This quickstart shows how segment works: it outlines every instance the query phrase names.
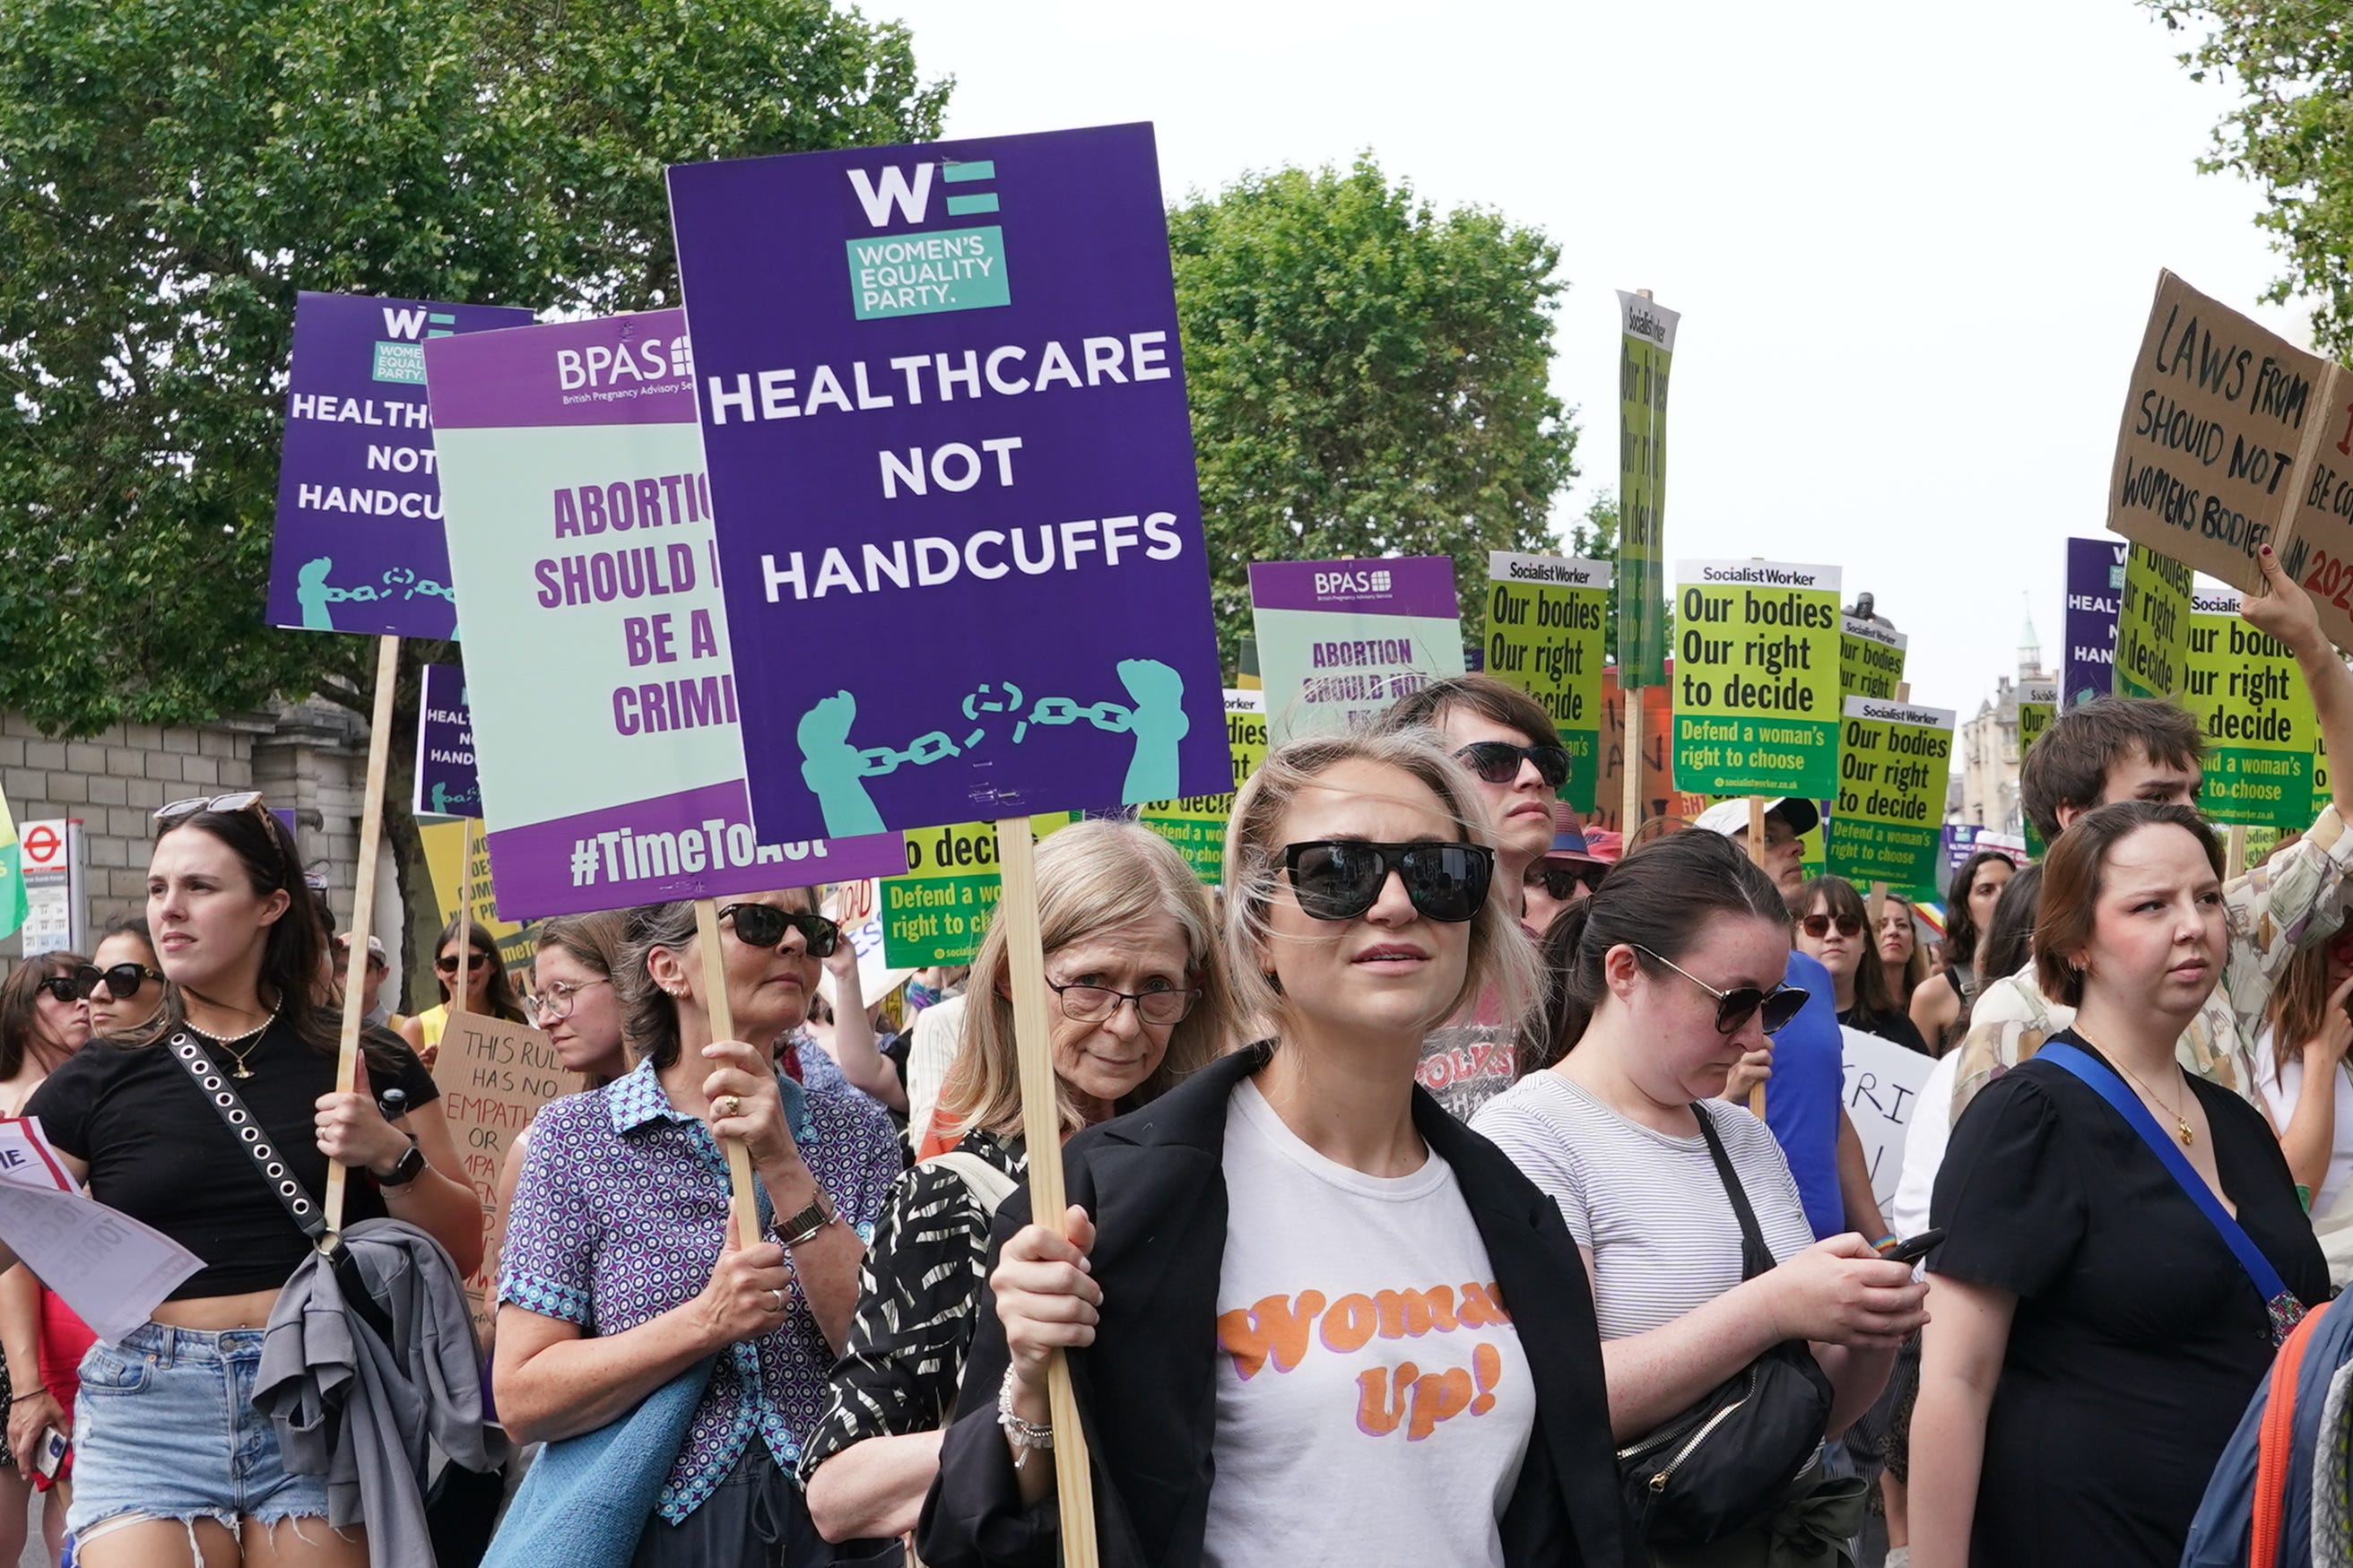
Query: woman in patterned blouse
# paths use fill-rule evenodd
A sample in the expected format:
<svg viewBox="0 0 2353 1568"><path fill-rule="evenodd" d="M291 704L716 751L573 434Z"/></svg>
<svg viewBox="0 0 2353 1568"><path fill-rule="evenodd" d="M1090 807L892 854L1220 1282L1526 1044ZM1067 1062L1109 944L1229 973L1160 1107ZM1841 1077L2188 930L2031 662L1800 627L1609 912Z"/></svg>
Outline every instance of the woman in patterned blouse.
<svg viewBox="0 0 2353 1568"><path fill-rule="evenodd" d="M635 1069L603 1089L554 1101L536 1120L510 1218L500 1277L493 1388L507 1430L520 1441L556 1440L608 1426L691 1368L716 1360L680 1452L672 1459L633 1561L641 1568L675 1563L791 1565L828 1562L789 1475L823 1405L826 1373L844 1340L866 1234L901 1166L896 1141L835 1095L803 1087L775 1071L768 1044L803 1021L821 957L841 939L807 889L742 897L720 909L724 972L738 1040L714 1040L691 902L632 910L618 973ZM764 1235L734 1237L720 1138L743 1138L758 1173Z"/></svg>
<svg viewBox="0 0 2353 1568"><path fill-rule="evenodd" d="M953 1152L916 1165L895 1186L868 1254L846 1352L832 1373L830 1405L802 1455L809 1506L819 1531L833 1541L902 1534L913 1529L937 1464L941 1427L953 1407L985 1267L995 1193L982 1194L957 1166L981 1161L1004 1192L1025 1174L1018 1068L1003 928L994 928L980 950L972 973L963 1043L941 1094L940 1110L966 1130ZM1063 1127L1071 1131L1148 1101L1225 1047L1232 1029L1208 898L1187 863L1156 834L1130 823L1088 822L1058 832L1039 848L1038 872L1048 984L1058 995L1049 1016Z"/></svg>

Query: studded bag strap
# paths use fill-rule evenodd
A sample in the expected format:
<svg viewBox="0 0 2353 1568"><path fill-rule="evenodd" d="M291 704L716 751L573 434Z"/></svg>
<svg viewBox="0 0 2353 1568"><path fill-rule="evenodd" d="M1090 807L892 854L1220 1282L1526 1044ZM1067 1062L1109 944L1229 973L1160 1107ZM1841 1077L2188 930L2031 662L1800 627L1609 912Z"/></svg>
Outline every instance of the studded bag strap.
<svg viewBox="0 0 2353 1568"><path fill-rule="evenodd" d="M166 1047L249 1157L292 1220L314 1243L327 1231L323 1213L223 1073L192 1033L183 1028L171 1035Z"/></svg>

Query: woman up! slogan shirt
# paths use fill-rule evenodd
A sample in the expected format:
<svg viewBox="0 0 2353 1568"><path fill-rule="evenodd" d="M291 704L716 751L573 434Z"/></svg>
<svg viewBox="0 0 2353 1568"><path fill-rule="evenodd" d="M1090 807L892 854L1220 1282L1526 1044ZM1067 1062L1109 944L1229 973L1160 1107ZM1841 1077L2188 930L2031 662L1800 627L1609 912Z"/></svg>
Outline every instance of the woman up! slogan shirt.
<svg viewBox="0 0 2353 1568"><path fill-rule="evenodd" d="M1487 1257L1451 1168L1435 1156L1403 1178L1372 1177L1327 1160L1293 1134L1247 1079L1231 1096L1223 1157L1231 1211L1219 1289L1216 1476L1208 1508L1204 1561L1215 1568L1291 1562L1503 1563L1496 1522L1515 1485L1534 1426L1534 1384L1522 1347L1492 1281Z"/></svg>

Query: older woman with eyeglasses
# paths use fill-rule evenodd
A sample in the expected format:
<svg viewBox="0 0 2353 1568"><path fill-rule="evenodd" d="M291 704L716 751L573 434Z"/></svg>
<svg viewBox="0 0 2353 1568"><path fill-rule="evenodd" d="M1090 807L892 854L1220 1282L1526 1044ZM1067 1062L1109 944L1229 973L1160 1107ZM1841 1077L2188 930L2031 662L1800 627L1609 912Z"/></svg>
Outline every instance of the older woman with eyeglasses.
<svg viewBox="0 0 2353 1568"><path fill-rule="evenodd" d="M912 1531L937 1464L942 1426L952 1410L987 1269L989 1227L997 1205L1027 1174L1006 932L996 927L977 952L961 1047L938 1103L963 1132L951 1152L927 1160L901 1178L870 1248L846 1352L833 1371L831 1405L802 1459L812 1515L828 1539L895 1536ZM1039 848L1038 875L1047 984L1054 995L1048 1020L1063 1128L1070 1132L1149 1102L1222 1052L1233 1024L1208 899L1197 876L1161 837L1134 824L1088 821L1057 833Z"/></svg>
<svg viewBox="0 0 2353 1568"><path fill-rule="evenodd" d="M775 1069L771 1043L804 1020L821 960L842 938L807 889L743 896L718 910L723 978L738 1040L715 1039L693 904L662 904L630 910L618 980L634 1068L604 1089L552 1102L537 1118L510 1215L500 1275L493 1389L506 1428L520 1441L557 1440L611 1426L689 1371L712 1363L678 1451L618 1457L644 1468L651 1505L635 1552L637 1564L828 1562L790 1474L825 1405L827 1373L844 1342L866 1237L901 1166L897 1142L836 1095L804 1089ZM721 1139L743 1140L757 1173L762 1234L734 1235Z"/></svg>

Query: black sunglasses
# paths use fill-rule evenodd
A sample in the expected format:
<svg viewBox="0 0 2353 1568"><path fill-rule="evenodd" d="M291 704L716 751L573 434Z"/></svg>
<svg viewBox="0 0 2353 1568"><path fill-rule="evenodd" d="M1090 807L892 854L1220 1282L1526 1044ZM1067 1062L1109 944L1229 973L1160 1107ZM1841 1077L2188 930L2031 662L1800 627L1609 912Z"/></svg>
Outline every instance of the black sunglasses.
<svg viewBox="0 0 2353 1568"><path fill-rule="evenodd" d="M459 957L454 954L444 954L435 960L435 967L443 975L455 975L459 966ZM470 950L466 956L469 972L483 968L492 962L491 956L478 950Z"/></svg>
<svg viewBox="0 0 2353 1568"><path fill-rule="evenodd" d="M778 948L789 929L800 931L808 956L823 959L836 952L841 936L839 923L815 913L785 910L763 904L744 903L726 906L719 910L720 920L733 919L736 937L748 945L759 948Z"/></svg>
<svg viewBox="0 0 2353 1568"><path fill-rule="evenodd" d="M1455 753L1477 777L1489 784L1509 784L1517 779L1523 760L1534 763L1546 788L1557 789L1566 782L1569 768L1569 756L1566 748L1554 742L1518 747L1504 742L1479 742L1460 748Z"/></svg>
<svg viewBox="0 0 2353 1568"><path fill-rule="evenodd" d="M1698 979L1663 957L1638 944L1634 950L1658 962L1714 996L1717 1002L1715 1026L1719 1035L1733 1036L1761 1008L1763 1031L1770 1036L1796 1016L1810 997L1803 988L1782 985L1769 994L1749 985L1723 991Z"/></svg>
<svg viewBox="0 0 2353 1568"><path fill-rule="evenodd" d="M101 971L94 965L85 964L79 967L71 978L78 996L82 999L92 998L102 984L116 1001L126 1001L134 997L143 983L148 980L162 982L165 977L158 972L135 963L123 963Z"/></svg>
<svg viewBox="0 0 2353 1568"><path fill-rule="evenodd" d="M1450 842L1378 843L1358 840L1324 840L1287 845L1282 855L1300 907L1310 918L1335 922L1357 918L1375 903L1393 869L1399 877L1414 910L1431 921L1455 924L1473 919L1485 900L1493 869L1493 851L1481 846Z"/></svg>
<svg viewBox="0 0 2353 1568"><path fill-rule="evenodd" d="M1541 886L1554 901L1567 901L1576 887L1581 884L1588 893L1597 891L1609 868L1599 863L1563 864L1539 861L1531 865L1524 879L1524 887Z"/></svg>
<svg viewBox="0 0 2353 1568"><path fill-rule="evenodd" d="M77 991L74 978L67 975L46 977L36 983L35 991L47 994L60 1004L71 1004L82 1000L81 994Z"/></svg>

